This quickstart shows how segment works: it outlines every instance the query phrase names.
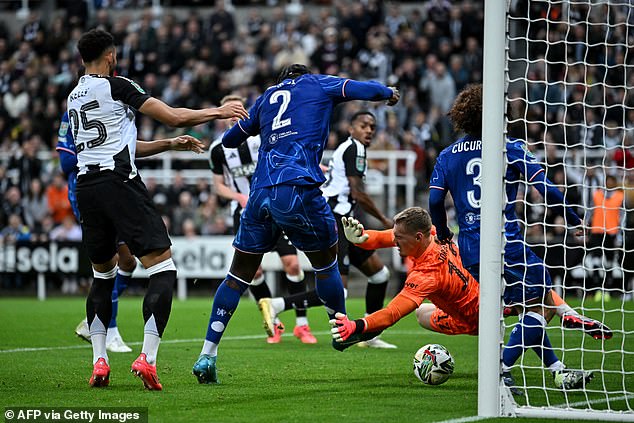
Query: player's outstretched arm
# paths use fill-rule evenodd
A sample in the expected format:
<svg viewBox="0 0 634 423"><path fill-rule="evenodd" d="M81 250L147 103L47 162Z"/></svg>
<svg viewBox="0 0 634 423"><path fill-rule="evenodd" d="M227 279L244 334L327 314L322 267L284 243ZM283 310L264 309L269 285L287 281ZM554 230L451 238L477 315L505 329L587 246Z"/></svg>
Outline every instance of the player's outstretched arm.
<svg viewBox="0 0 634 423"><path fill-rule="evenodd" d="M545 173L543 171L534 176L533 181L535 187L546 201L549 207L553 208L555 212L561 216L565 216L570 226L574 228L580 227L583 223L579 216L575 212L567 203L561 191L546 177Z"/></svg>
<svg viewBox="0 0 634 423"><path fill-rule="evenodd" d="M233 118L235 117L243 119L248 117L248 113L245 108L241 104L234 102L230 102L218 108L208 108L199 110L184 108L174 108L170 106L158 99L151 97L143 103L139 109L140 112L153 118L169 126L176 127L189 127L208 122L217 119Z"/></svg>
<svg viewBox="0 0 634 423"><path fill-rule="evenodd" d="M369 315L361 319L351 320L345 315L341 313L337 313L334 320L329 321L333 327L331 331L335 341L342 342L346 340L352 335L367 332L379 332L393 325L402 318L416 309L418 305L411 299L404 295L399 294L384 308Z"/></svg>
<svg viewBox="0 0 634 423"><path fill-rule="evenodd" d="M196 138L189 135L182 135L172 138L150 141L145 141L137 140L137 144L136 157L147 157L167 151L191 151L197 154L204 152L204 144Z"/></svg>
<svg viewBox="0 0 634 423"><path fill-rule="evenodd" d="M357 219L350 217L343 217L342 221L345 237L351 242L355 244L362 249L371 250L382 248L387 248L395 246L393 230L390 229L382 231L370 230L365 230L362 224Z"/></svg>
<svg viewBox="0 0 634 423"><path fill-rule="evenodd" d="M326 75L316 75L319 81L326 94L338 102L354 100L380 101L385 100L390 107L394 105L400 100L400 93L396 87L388 87L376 81L360 81L342 78Z"/></svg>
<svg viewBox="0 0 634 423"><path fill-rule="evenodd" d="M397 104L400 98L400 93L396 87L388 87L376 81L365 81L347 80L344 84L342 90L345 98L349 100L363 100L376 101L387 100L387 104L390 106Z"/></svg>

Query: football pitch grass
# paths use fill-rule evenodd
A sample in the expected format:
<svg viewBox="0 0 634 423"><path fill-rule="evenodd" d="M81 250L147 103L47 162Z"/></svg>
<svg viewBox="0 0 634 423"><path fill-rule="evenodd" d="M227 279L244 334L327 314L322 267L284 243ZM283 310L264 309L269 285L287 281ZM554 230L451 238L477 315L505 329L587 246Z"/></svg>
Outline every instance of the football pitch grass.
<svg viewBox="0 0 634 423"><path fill-rule="evenodd" d="M140 297L121 298L119 309L119 327L124 338L134 350L130 353L110 353L111 377L110 386L102 389L89 388L88 381L92 370L90 345L74 336L74 328L84 315L84 300L80 298L53 298L43 302L32 299L0 299L0 402L3 407L148 407L150 422L322 422L331 421L360 422L417 421L436 422L477 416L477 337L440 335L420 329L413 313L385 332L383 338L399 347L395 350L381 350L352 347L342 353L332 350L326 315L324 309L310 309L310 324L319 342L315 345L304 345L291 335L295 317L291 311L280 315L287 328L281 344L267 345L256 303L244 297L230 324L219 349L219 385L199 385L190 370L201 349L211 303L208 297L175 302L158 357L158 374L165 389L160 393L143 390L141 381L130 373L130 365L140 351L143 327ZM431 342L446 345L456 361L455 374L442 386L427 386L417 380L412 373L412 358L418 347ZM570 368L581 363L599 368L603 359L605 368L621 368L621 355L580 352L573 347L599 349L602 344L578 332L565 331L565 344L574 350L566 353L565 360ZM597 390L604 383L612 390L620 390L621 394L609 398L611 409L626 410L622 390L634 391L634 375L627 376L624 383L620 376L599 373L591 383ZM605 344L606 349L634 351L634 338L618 333ZM605 321L614 328L625 327L626 332L634 330L631 314L608 313ZM362 316L363 299L348 300L348 311L352 318ZM551 404L566 404L566 396L554 390L547 394ZM605 395L593 394L587 397L596 400L592 407L607 408ZM542 371L531 369L528 381L541 384ZM567 395L568 402L586 401L586 394L575 392ZM545 395L529 391L531 404L543 404ZM549 332L556 348L562 344L559 330ZM634 371L634 359L624 356L625 370ZM538 366L534 353L526 353L526 363ZM546 386L553 388L552 377L545 375ZM606 309L620 307L614 300ZM559 326L559 318L554 318L551 326ZM634 310L630 302L627 309Z"/></svg>

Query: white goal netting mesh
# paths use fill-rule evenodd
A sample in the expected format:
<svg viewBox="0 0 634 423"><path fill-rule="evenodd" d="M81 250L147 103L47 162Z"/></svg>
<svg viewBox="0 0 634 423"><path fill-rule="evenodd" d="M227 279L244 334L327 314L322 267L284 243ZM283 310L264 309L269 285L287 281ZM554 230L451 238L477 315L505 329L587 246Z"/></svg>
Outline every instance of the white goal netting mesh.
<svg viewBox="0 0 634 423"><path fill-rule="evenodd" d="M589 229L586 237L577 237L564 218L537 191L531 182L520 182L517 198L508 198L515 206L526 244L544 260L556 290L567 303L581 314L605 323L612 329L613 338L605 340L596 340L579 330L564 328L556 315L546 329L555 352L568 368L593 372L594 378L582 389L562 390L556 387L552 376L534 353L526 351L511 370L518 388L524 391L524 395L514 397L519 409L593 410L605 415L618 414L625 419L633 418L634 402L634 303L632 299L634 268L634 0L586 1L536 1L520 0L510 2L507 13L507 105L506 130L508 136L526 140L527 145L545 170L549 180L558 188ZM517 323L517 317L507 317L504 322L508 339L510 329Z"/></svg>

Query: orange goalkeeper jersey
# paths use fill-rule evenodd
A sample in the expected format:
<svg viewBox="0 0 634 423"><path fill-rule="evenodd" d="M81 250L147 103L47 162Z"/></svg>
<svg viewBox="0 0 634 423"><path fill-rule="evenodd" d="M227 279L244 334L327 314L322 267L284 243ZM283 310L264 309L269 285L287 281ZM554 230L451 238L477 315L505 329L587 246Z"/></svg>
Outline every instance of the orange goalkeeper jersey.
<svg viewBox="0 0 634 423"><path fill-rule="evenodd" d="M477 330L479 305L479 284L462 265L457 246L453 244L441 244L433 240L424 253L419 258L411 257L411 266L403 288L399 294L383 309L365 317L366 325L364 332L369 332L382 330L392 325L401 318L413 311L427 298L436 306L454 319ZM370 237L367 241L358 245L363 248L371 247L375 249L395 246L392 229L385 231L365 231Z"/></svg>

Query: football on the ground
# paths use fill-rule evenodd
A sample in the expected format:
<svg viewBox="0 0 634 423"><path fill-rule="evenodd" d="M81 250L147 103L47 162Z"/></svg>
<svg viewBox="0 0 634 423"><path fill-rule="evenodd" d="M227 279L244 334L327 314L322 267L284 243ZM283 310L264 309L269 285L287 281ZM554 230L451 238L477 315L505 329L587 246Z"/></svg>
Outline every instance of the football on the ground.
<svg viewBox="0 0 634 423"><path fill-rule="evenodd" d="M454 360L450 353L444 346L437 344L427 344L421 348L415 353L413 361L413 370L416 377L426 384L433 385L439 385L446 382L454 370Z"/></svg>

